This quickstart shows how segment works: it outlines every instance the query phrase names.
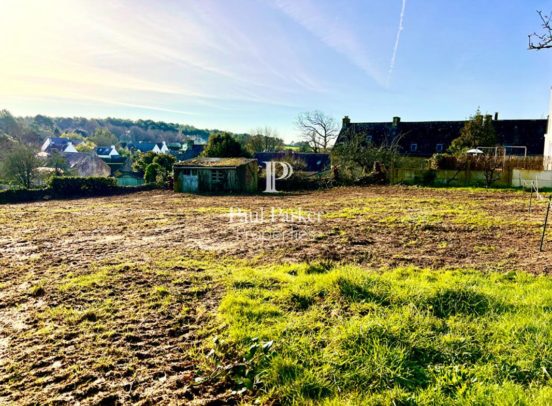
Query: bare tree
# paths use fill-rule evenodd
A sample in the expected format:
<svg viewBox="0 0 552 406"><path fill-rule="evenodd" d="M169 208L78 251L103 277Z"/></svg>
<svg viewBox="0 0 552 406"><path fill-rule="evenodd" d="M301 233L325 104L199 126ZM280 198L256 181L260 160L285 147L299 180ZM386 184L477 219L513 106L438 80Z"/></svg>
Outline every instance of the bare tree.
<svg viewBox="0 0 552 406"><path fill-rule="evenodd" d="M319 111L300 113L296 122L296 126L299 131L301 131L301 138L308 143L314 152L327 151L331 145L332 141L336 139L338 134L338 126L333 118Z"/></svg>
<svg viewBox="0 0 552 406"><path fill-rule="evenodd" d="M284 148L284 141L278 136L278 132L270 127L265 127L263 128L258 128L254 130L250 131L250 136L247 142L247 148L252 152L276 152Z"/></svg>
<svg viewBox="0 0 552 406"><path fill-rule="evenodd" d="M501 175L501 171L503 168L503 157L490 154L482 154L476 158L476 161L482 169L484 173L486 186L487 188L491 187L493 183L500 179Z"/></svg>
<svg viewBox="0 0 552 406"><path fill-rule="evenodd" d="M534 33L529 35L529 50L539 50L548 48L552 48L552 23L551 16L544 15L542 11L537 11L541 20L544 32L540 34Z"/></svg>
<svg viewBox="0 0 552 406"><path fill-rule="evenodd" d="M386 137L382 142L378 143L368 141L367 134L357 132L353 132L348 135L345 142L341 142L332 149L332 162L334 166L339 168L341 174L344 178L357 179L364 178L376 168L390 168L396 166L401 159L400 150L400 142L402 134L392 139Z"/></svg>

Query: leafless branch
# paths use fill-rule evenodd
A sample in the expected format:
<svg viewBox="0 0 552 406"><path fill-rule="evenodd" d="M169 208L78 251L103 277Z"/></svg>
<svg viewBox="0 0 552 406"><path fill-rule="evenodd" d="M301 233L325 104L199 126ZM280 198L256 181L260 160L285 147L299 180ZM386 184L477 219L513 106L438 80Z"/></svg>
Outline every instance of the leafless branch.
<svg viewBox="0 0 552 406"><path fill-rule="evenodd" d="M539 50L548 48L552 48L552 21L550 15L546 15L541 11L537 11L541 20L544 33L539 34L535 33L529 35L529 50Z"/></svg>
<svg viewBox="0 0 552 406"><path fill-rule="evenodd" d="M314 152L326 151L330 146L331 142L338 136L338 129L335 120L332 118L319 111L314 111L312 112L306 112L299 115L296 122L296 126L301 133L302 133L301 138L309 143Z"/></svg>

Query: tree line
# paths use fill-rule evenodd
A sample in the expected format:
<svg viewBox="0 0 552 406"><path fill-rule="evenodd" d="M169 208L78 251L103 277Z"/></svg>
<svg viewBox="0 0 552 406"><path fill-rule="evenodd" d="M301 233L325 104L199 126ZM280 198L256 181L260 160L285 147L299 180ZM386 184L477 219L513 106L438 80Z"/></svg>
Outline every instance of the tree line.
<svg viewBox="0 0 552 406"><path fill-rule="evenodd" d="M75 146L77 152L92 153L99 146L117 145L120 153L132 159L134 170L142 174L148 182L166 183L174 160L173 156L157 158L152 154L144 154L133 152L127 148L128 143L142 141L158 142L162 140L168 142L175 141L185 143L192 135L208 141L204 152L204 156L251 156L257 152L275 152L290 148L298 152L316 152L329 151L331 141L338 135L334 119L319 112L301 113L296 124L301 131L301 141L287 145L274 128L268 126L255 128L246 133L240 134L219 131L199 130L192 126L144 120L65 118L58 118L39 115L32 117L15 117L6 110L0 110L0 181L26 188L31 188L37 177L37 168L46 167L52 169L57 176L71 174L63 154L53 152L46 157L38 157L39 147L48 137L60 137L78 141Z"/></svg>

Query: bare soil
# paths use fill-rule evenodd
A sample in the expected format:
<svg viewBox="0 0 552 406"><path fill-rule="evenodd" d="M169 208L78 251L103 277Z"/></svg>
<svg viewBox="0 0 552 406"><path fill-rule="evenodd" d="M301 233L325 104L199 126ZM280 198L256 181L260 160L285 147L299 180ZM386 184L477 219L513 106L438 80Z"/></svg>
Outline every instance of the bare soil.
<svg viewBox="0 0 552 406"><path fill-rule="evenodd" d="M256 264L270 262L339 261L379 268L412 266L436 269L459 268L540 273L552 273L552 242L548 236L545 252L538 250L545 207L544 201L537 203L532 213L528 212L528 195L520 192L386 187L340 188L324 191L273 196L196 196L157 191L114 197L0 206L0 404L115 404L119 403L156 404L232 404L241 400L221 379L204 379L202 343L224 329L215 315L224 289L221 278L209 271L209 263L237 260ZM229 213L240 211L264 217L263 221L244 222Z"/></svg>

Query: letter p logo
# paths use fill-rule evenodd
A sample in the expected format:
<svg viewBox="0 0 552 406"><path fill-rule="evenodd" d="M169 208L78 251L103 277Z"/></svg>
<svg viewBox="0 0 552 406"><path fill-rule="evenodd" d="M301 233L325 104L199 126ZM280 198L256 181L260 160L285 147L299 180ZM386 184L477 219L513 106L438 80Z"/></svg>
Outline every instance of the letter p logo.
<svg viewBox="0 0 552 406"><path fill-rule="evenodd" d="M276 180L280 180L287 179L291 177L293 173L293 168L288 162L273 161L265 162L266 166L266 188L264 193L279 193L276 189ZM276 169L278 164L282 166L283 171L280 177L276 177Z"/></svg>

